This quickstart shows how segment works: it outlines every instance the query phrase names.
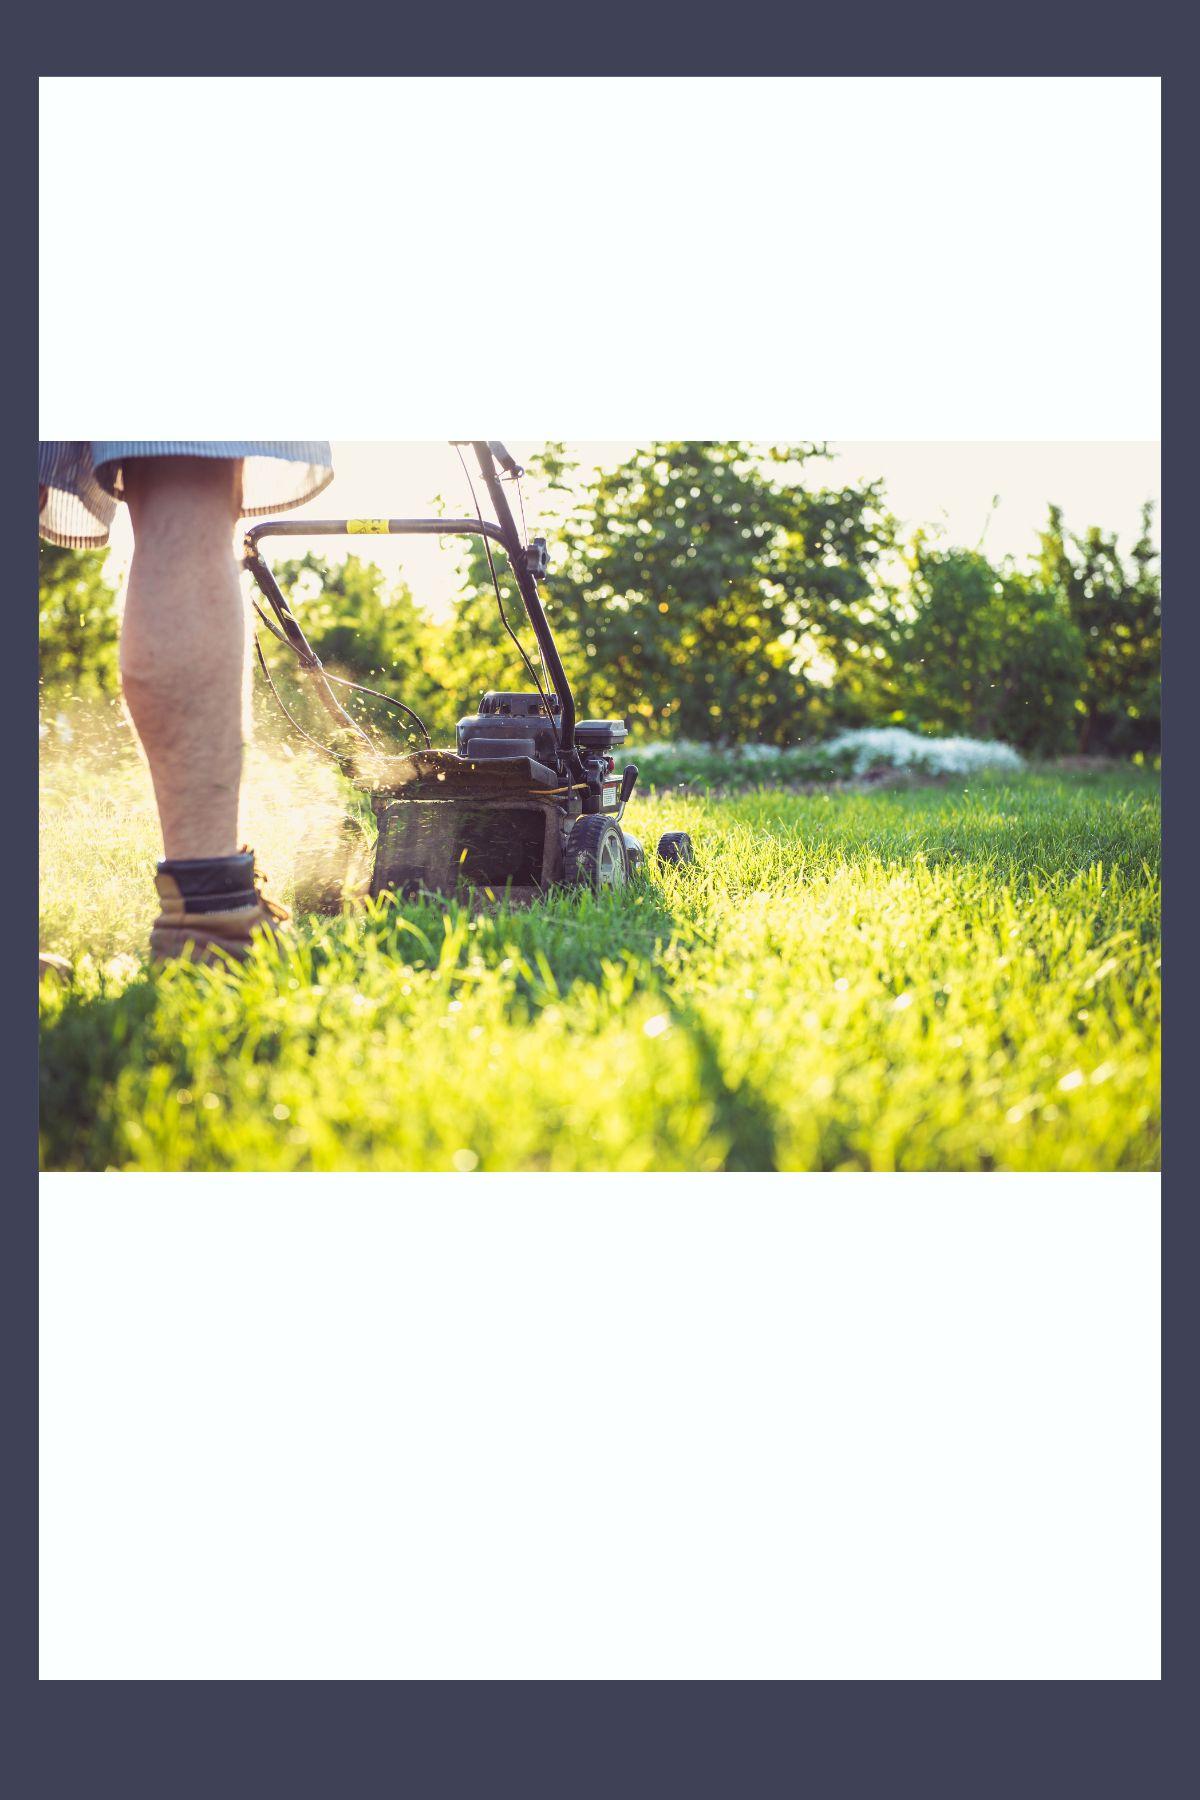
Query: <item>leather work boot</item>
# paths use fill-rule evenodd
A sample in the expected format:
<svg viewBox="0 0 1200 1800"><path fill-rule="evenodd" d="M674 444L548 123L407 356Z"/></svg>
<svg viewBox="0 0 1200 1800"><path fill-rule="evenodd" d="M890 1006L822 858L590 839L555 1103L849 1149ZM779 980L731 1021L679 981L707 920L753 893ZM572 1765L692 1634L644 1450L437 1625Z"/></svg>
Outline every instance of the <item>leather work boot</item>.
<svg viewBox="0 0 1200 1800"><path fill-rule="evenodd" d="M278 937L278 925L289 917L286 909L265 895L258 886L265 878L254 870L254 852L247 849L226 858L164 860L157 864L156 885L163 906L152 928L150 943L152 960L160 962L184 955L197 962L216 963L229 959L242 962L248 955L255 935Z"/></svg>

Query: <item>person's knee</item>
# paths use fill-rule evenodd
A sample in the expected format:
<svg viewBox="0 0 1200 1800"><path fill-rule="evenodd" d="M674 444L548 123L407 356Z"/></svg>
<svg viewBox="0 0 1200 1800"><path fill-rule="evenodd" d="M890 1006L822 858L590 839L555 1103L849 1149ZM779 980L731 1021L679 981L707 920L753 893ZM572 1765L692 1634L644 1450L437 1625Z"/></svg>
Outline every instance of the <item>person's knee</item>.
<svg viewBox="0 0 1200 1800"><path fill-rule="evenodd" d="M132 458L122 468L122 483L133 526L135 544L164 535L174 540L192 538L199 545L204 541L216 542L226 549L242 505L242 461L235 459L179 456Z"/></svg>

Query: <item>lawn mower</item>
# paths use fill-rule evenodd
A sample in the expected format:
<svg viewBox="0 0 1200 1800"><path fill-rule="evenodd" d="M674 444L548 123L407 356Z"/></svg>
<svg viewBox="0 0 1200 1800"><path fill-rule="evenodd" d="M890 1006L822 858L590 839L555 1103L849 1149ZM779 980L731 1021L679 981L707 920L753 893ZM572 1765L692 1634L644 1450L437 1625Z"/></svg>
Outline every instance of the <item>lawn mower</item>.
<svg viewBox="0 0 1200 1800"><path fill-rule="evenodd" d="M628 732L623 718L577 719L575 702L538 590L549 564L544 537L522 543L504 487L525 473L500 442L480 440L470 444L495 512L496 522L485 520L461 449L456 443L478 517L471 519L270 519L254 525L245 534L243 562L270 607L270 616L255 600L255 612L266 627L295 653L317 697L337 727L337 745L318 744L368 796L379 826L370 896L474 889L528 901L559 884L599 890L624 886L644 861L643 846L620 824L637 779L637 766L619 757ZM475 713L458 721L455 749L435 748L420 717L404 702L333 673L321 664L264 559L259 545L268 537L346 534L473 536L483 541L503 625L515 644L533 684L529 691L488 690ZM424 739L424 747L404 755L384 754L337 698L337 687L365 692L406 714ZM506 615L492 545L507 557L534 636L541 666L540 675ZM660 838L656 854L665 863L690 863L694 854L689 834L674 830ZM318 857L317 904L333 910L341 903L337 867ZM289 711L276 688L256 636L259 665L289 722L314 744Z"/></svg>

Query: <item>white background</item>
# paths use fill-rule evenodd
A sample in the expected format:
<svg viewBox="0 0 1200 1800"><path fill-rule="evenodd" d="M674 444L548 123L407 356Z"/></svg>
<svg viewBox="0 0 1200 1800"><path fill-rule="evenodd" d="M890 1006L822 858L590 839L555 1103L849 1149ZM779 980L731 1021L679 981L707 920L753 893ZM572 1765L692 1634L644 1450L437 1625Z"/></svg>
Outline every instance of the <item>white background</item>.
<svg viewBox="0 0 1200 1800"><path fill-rule="evenodd" d="M246 1177L44 1177L42 1200L42 1666L44 1678L562 1676L1155 1678L1158 1673L1158 1205L1156 1177ZM489 428L516 439L736 435L750 438L1152 440L1158 436L1158 83L1144 80L528 81L499 131L495 82L276 81L181 81L43 81L42 436L306 436L443 439Z"/></svg>
<svg viewBox="0 0 1200 1800"><path fill-rule="evenodd" d="M1156 439L1159 435L1159 88L1156 79L522 79L510 114L495 80L46 79L42 85L42 437L146 433L228 438L268 419L278 436L444 440L484 421L514 438L640 439L647 434L839 439Z"/></svg>
<svg viewBox="0 0 1200 1800"><path fill-rule="evenodd" d="M580 1177L98 1177L46 1178L42 1226L43 1674L63 1678L733 1677L1136 1678L1156 1669L1159 1232L1155 1177Z"/></svg>

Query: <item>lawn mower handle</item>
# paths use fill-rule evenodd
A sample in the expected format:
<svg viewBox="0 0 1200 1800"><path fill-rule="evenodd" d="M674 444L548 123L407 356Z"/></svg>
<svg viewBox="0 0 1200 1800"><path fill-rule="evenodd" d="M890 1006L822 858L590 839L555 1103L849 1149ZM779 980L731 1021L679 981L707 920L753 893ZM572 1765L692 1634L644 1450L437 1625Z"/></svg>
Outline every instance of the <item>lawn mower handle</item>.
<svg viewBox="0 0 1200 1800"><path fill-rule="evenodd" d="M505 550L561 710L556 726L560 753L572 768L578 762L575 740L576 711L573 695L538 591L537 578L519 534L496 465L494 450L503 452L503 446L482 441L471 441L499 521L456 519L356 519L320 520L289 518L265 520L245 531L243 564L267 598L293 650L308 669L319 676L321 665L279 588L259 548L260 539L279 536L349 535L475 535L495 541ZM318 680L318 694L339 724L364 734L346 714L324 681ZM504 451L506 463L516 465Z"/></svg>
<svg viewBox="0 0 1200 1800"><path fill-rule="evenodd" d="M536 577L530 568L525 547L522 543L493 456L493 445L485 441L471 441L499 522L502 543L508 556L542 655L561 708L558 724L559 751L572 765L578 761L575 749L575 728L576 714L573 694L539 595Z"/></svg>

